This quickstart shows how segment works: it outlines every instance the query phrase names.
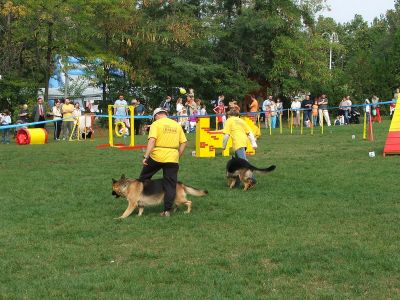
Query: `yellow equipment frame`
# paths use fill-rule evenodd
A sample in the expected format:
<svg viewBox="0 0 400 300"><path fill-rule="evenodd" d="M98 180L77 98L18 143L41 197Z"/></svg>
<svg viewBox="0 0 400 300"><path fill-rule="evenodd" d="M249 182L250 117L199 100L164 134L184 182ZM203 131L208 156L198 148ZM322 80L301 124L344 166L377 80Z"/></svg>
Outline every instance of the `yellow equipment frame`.
<svg viewBox="0 0 400 300"><path fill-rule="evenodd" d="M108 105L108 115L109 135L109 146L112 147L119 147L118 145L114 145L113 130L113 111L114 107L118 107L114 105ZM126 107L129 111L129 116L125 116L130 119L130 142L129 146L133 147L134 145L134 106L126 106ZM118 126L118 122L114 125Z"/></svg>

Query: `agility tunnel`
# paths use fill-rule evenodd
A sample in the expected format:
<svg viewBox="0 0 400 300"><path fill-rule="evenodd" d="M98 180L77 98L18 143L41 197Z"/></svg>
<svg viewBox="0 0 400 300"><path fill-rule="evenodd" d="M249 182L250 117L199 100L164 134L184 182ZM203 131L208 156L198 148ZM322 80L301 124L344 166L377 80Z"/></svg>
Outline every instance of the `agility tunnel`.
<svg viewBox="0 0 400 300"><path fill-rule="evenodd" d="M43 128L23 128L25 129L20 129L17 131L16 138L16 143L20 145L37 144L43 144L47 143L48 139L48 135L47 131Z"/></svg>

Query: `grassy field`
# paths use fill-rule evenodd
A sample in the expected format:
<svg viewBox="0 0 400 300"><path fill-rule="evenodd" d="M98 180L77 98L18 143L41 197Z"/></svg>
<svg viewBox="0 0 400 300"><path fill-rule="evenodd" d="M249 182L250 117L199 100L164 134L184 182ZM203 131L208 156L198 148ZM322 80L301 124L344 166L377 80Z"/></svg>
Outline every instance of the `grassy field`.
<svg viewBox="0 0 400 300"><path fill-rule="evenodd" d="M0 201L1 205L0 220L0 299L78 298L123 299L198 299L314 298L335 299L339 298L400 299L400 200L398 183L400 156L381 157L389 125L387 121L375 126L375 142L362 141L362 127L357 125L326 128L326 135L278 135L268 136L264 130L257 155L249 160L257 166L277 165L276 171L267 175L257 175L258 185L248 192L227 189L223 169L228 158L198 159L190 155L194 145L194 135L189 136L190 145L181 162L180 180L196 187L209 189L209 197L193 198L193 213L187 216L180 210L169 218L159 218L160 206L146 209L142 218L132 216L125 220L113 220L126 209L127 201L111 197L111 177L117 178L123 173L130 177L137 177L141 168L142 151L119 151L115 149L96 149L95 145L107 141L100 138L93 142L62 142L28 146L0 145ZM376 151L377 157L369 158L368 151Z"/></svg>

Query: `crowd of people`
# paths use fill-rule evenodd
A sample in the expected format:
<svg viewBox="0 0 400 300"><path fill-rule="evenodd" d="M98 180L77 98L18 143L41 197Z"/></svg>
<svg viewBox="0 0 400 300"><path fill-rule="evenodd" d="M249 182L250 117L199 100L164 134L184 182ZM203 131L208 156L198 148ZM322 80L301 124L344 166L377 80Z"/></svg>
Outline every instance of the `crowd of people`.
<svg viewBox="0 0 400 300"><path fill-rule="evenodd" d="M44 103L42 97L38 97L36 103L30 112L27 104L23 104L18 114L18 117L15 124L26 124L32 122L36 123L32 126L35 128L45 128L46 121L53 120L54 128L54 140L58 141L61 140L69 140L71 136L73 138L77 138L77 129L72 136L74 127L79 121L80 117L84 114L89 114L90 112L89 106L82 110L79 102L72 103L68 98L61 100L57 98L54 102L54 106L49 110ZM10 111L6 110L5 113L0 115L0 119L1 125L8 125L12 124ZM10 143L10 130L7 129L2 130L2 143ZM88 125L83 134L90 138L93 131L92 127Z"/></svg>
<svg viewBox="0 0 400 300"><path fill-rule="evenodd" d="M217 130L223 130L227 119L227 111L234 110L240 113L243 109L255 123L259 122L267 128L276 128L280 126L281 118L289 110L288 116L294 127L300 126L302 121L304 126L308 127L339 125L346 125L352 123L359 123L360 112L354 107L350 96L344 96L340 102L338 108L331 110L330 103L326 94L316 96L306 95L292 97L288 109L284 109L281 99L270 95L264 100L251 95L250 100L246 102L246 108L240 105L234 98L226 104L224 94L220 94L218 99L210 102L209 112L215 115ZM26 104L21 106L16 124L23 124L33 121L36 128L44 128L46 120L50 119L54 121L54 140L69 140L71 136L77 137L72 135L74 126L82 115L90 114L90 105L86 104L83 109L78 101L74 103L67 98L62 100L56 99L52 108L48 111L42 97L39 97L31 112ZM208 114L206 105L201 98L195 98L192 88L187 94L181 95L174 101L172 97L168 95L160 103L158 107L164 110L179 123L185 133L195 132L197 118ZM141 100L136 98L129 103L121 94L114 102L115 123L124 122L128 136L130 126L129 105L134 107L134 133L138 135L148 132L150 125L147 119L142 117L146 113L146 109ZM375 95L364 101L364 109L373 122L381 122L380 99ZM12 123L10 111L6 110L0 116L0 125L4 126ZM10 143L10 129L3 129L1 143ZM90 138L93 132L92 126L86 126L84 136ZM390 116L394 115L395 103L390 104ZM398 89L392 98L395 102L400 93ZM333 121L331 123L331 115L336 115ZM147 111L152 111L152 107L148 107Z"/></svg>

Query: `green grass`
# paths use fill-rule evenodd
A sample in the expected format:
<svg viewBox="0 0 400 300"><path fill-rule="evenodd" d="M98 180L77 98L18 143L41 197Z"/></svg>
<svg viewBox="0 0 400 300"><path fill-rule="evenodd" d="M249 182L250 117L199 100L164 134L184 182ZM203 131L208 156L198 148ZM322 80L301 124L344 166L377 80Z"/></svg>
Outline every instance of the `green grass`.
<svg viewBox="0 0 400 300"><path fill-rule="evenodd" d="M209 189L209 197L193 198L193 214L185 215L182 210L165 219L158 216L162 206L147 208L140 219L134 215L125 220L113 220L126 209L127 201L111 197L111 178L119 177L123 173L130 177L137 177L141 168L142 151L119 151L115 149L96 149L95 145L106 141L66 143L62 142L28 146L0 145L1 210L0 215L0 299L76 298L161 299L168 298L191 299L322 298L327 299L348 298L377 299L400 298L400 200L398 183L400 156L381 157L389 125L388 121L375 127L375 142L362 141L362 126L346 126L326 128L326 135L280 135L276 132L270 137L264 130L257 155L249 160L257 166L277 165L277 170L269 175L257 175L258 185L250 191L230 190L225 186L224 169L227 158L200 159L190 156L194 146L194 135L190 136L189 148L181 161L180 180L196 187ZM377 157L369 158L368 151L376 151Z"/></svg>

